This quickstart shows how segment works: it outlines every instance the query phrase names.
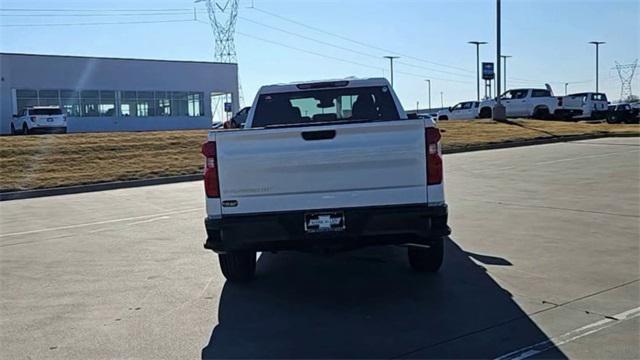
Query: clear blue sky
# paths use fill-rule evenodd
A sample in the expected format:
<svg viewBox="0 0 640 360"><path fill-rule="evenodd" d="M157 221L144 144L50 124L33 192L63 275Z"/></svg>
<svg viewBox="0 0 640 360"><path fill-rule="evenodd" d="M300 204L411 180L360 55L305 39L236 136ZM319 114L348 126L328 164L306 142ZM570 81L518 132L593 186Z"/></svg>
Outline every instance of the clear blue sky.
<svg viewBox="0 0 640 360"><path fill-rule="evenodd" d="M389 51L366 47L306 28L249 7L252 0L241 0L237 28L236 45L240 68L240 78L246 103L250 102L261 84L351 76L363 77L388 75L388 62L382 55L402 55L395 67L395 87L406 109L414 109L418 100L423 108L427 102L426 78L432 78L432 105L440 106L440 91L444 94L445 105L476 98L475 48L466 42L472 40L489 41L481 50L481 61L495 61L495 1L327 0L321 1L253 0L256 8ZM608 1L503 0L503 54L513 55L508 61L508 87L536 86L543 87L545 82L550 82L557 94L564 94L564 82L569 82L569 92L587 91L595 89L595 49L587 41L606 41L600 52L600 90L606 92L610 99L619 99L620 86L613 62L630 63L640 56L640 2L636 0ZM192 19L192 14L150 15L148 10L205 8L202 3L194 4L192 0L84 0L0 0L0 51L34 53L190 60L213 60L213 36L207 24L192 21L163 23L78 26L32 26L53 23L119 22ZM329 59L260 40L256 37L359 64ZM36 10L61 9L86 10L78 12L26 12L6 11L15 8ZM88 14L123 14L99 10L128 9L129 16L84 16ZM640 93L640 73L633 84L635 94ZM26 24L26 27L6 27L12 24ZM207 16L201 12L198 17L204 20ZM319 42L334 44L342 50Z"/></svg>

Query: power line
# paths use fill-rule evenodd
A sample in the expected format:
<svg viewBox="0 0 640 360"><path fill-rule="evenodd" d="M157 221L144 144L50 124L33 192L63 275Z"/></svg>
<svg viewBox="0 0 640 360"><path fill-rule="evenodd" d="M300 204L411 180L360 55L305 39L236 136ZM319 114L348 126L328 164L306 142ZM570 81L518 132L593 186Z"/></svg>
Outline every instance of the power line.
<svg viewBox="0 0 640 360"><path fill-rule="evenodd" d="M309 50L296 47L276 41L241 32L240 31L236 31L237 34L246 37L280 46L294 50L325 58L350 64L384 71L384 68L353 61L324 54ZM421 74L417 74L399 71L397 73L410 76L423 78L427 75ZM438 79L438 80L455 82L462 83L469 83L463 81L444 79ZM206 22L199 20L196 21L206 24Z"/></svg>
<svg viewBox="0 0 640 360"><path fill-rule="evenodd" d="M297 25L341 39L347 41L357 44L361 46L367 47L381 51L387 53L395 53L402 56L402 57L435 65L454 69L466 72L473 73L473 71L466 69L450 65L435 62L409 55L400 53L356 40L337 34L294 20L285 17L265 10L254 7L252 9L263 13Z"/></svg>
<svg viewBox="0 0 640 360"><path fill-rule="evenodd" d="M183 12L143 13L130 13L116 14L112 13L108 14L98 14L94 13L88 14L0 14L0 17L101 17L110 16L114 17L125 16L158 16L181 15L189 15L193 14L193 10L189 11Z"/></svg>
<svg viewBox="0 0 640 360"><path fill-rule="evenodd" d="M324 54L292 46L279 42L273 40L267 39L249 34L238 31L235 32L238 34L250 38L273 44L294 50L322 57L355 65L365 67L372 68L378 70L383 70L383 68L357 62L345 59L339 58ZM198 22L209 25L209 23L201 20L197 20Z"/></svg>
<svg viewBox="0 0 640 360"><path fill-rule="evenodd" d="M274 44L285 47L290 49L295 50L322 57L329 59L343 62L359 66L370 68L377 70L385 70L381 67L378 67L353 61L335 57L328 55L323 54L300 48L295 47L271 40L255 36L241 32L237 31L236 33L240 35L262 41L269 43Z"/></svg>
<svg viewBox="0 0 640 360"><path fill-rule="evenodd" d="M320 44L327 46L354 53L363 56L379 59L380 57L372 54L356 50L321 40L303 35L297 33L273 26L256 21L242 16L238 16L241 20L245 21L278 31L310 41L313 41ZM440 70L428 68L421 66L399 61L396 63L411 67L423 69L436 72L441 72L449 74L460 76L468 76L466 75L458 74ZM457 81L448 79L438 78L431 76L435 79L445 81Z"/></svg>
<svg viewBox="0 0 640 360"><path fill-rule="evenodd" d="M193 10L189 8L171 9L40 9L18 8L0 8L0 11L6 11L10 12L15 11L24 12L28 11L41 12L127 12L131 11L138 12L154 12L189 11Z"/></svg>
<svg viewBox="0 0 640 360"><path fill-rule="evenodd" d="M167 20L145 21L137 21L115 22L101 22L79 23L61 23L29 24L1 24L0 27L41 27L74 26L82 26L105 25L110 25L133 24L146 24L167 23L190 22L194 19L189 19L187 20Z"/></svg>
<svg viewBox="0 0 640 360"><path fill-rule="evenodd" d="M129 16L143 16L147 15L151 16L174 15L190 15L191 11L185 10L179 13L169 12L178 9L165 9L160 12L150 13L139 13L118 14L108 13L74 14L0 14L0 16L17 17L43 16L66 17L78 17ZM242 20L278 31L310 41L313 41L328 46L360 55L378 59L379 56L349 48L306 36L290 31L274 26L262 23L245 17L239 16ZM465 76L467 75L447 71L430 68L409 63L402 61L398 61L399 64L410 67L446 74L458 76ZM24 9L10 9L18 11L55 11L59 12L78 11L81 10L61 9L49 9L45 10L33 9L28 10ZM82 11L105 12L119 12L115 9L86 9ZM54 25L42 24L42 26L63 26L61 25ZM449 81L449 79L440 78L437 80ZM202 12L203 8L195 11ZM84 24L76 24L79 25L86 25Z"/></svg>

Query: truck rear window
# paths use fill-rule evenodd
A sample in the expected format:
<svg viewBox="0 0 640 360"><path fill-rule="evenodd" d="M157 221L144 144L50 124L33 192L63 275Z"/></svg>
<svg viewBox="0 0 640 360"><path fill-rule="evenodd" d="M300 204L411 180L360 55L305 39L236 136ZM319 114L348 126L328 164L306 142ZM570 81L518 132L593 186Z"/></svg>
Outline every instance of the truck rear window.
<svg viewBox="0 0 640 360"><path fill-rule="evenodd" d="M597 101L607 101L606 95L602 93L595 93L593 94L592 95L592 100Z"/></svg>
<svg viewBox="0 0 640 360"><path fill-rule="evenodd" d="M29 110L29 114L32 115L62 115L62 113L61 109L57 109L53 108L51 109L33 109Z"/></svg>
<svg viewBox="0 0 640 360"><path fill-rule="evenodd" d="M384 86L366 87L315 90L296 92L260 95L255 112L252 127L264 127L268 126L343 121L376 120L397 120L399 116L394 102L388 87Z"/></svg>

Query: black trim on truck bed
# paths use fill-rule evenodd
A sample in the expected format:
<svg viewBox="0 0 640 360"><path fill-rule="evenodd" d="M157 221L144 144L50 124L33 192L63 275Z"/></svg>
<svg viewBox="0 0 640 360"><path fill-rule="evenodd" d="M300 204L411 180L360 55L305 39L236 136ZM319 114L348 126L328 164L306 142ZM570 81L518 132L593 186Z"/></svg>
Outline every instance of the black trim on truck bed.
<svg viewBox="0 0 640 360"><path fill-rule="evenodd" d="M333 209L320 209L274 213L231 215L216 219L206 217L205 224L208 235L204 247L219 253L235 251L268 251L291 250L331 249L345 250L373 245L384 245L412 243L429 245L434 238L449 235L451 231L447 224L448 216L447 205L431 206L421 204L377 207ZM305 232L305 214L324 212L337 212L344 213L345 230L341 231L321 232Z"/></svg>

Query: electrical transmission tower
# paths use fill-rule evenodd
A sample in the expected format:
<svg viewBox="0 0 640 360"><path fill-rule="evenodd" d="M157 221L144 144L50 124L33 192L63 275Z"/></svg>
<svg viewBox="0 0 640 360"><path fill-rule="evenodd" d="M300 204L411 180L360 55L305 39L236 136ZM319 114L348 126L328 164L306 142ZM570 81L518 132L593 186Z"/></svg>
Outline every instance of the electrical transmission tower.
<svg viewBox="0 0 640 360"><path fill-rule="evenodd" d="M205 2L210 24L214 37L215 46L214 53L214 60L218 62L227 63L238 63L237 55L235 47L235 29L238 13L238 0L197 0L194 2ZM231 101L230 96L227 94L223 96L215 96L212 102L212 116L215 121L220 120L224 121L224 112L228 118L229 112L222 107L223 103L228 103ZM239 77L238 80L238 90L239 102L242 106L244 102Z"/></svg>
<svg viewBox="0 0 640 360"><path fill-rule="evenodd" d="M632 94L632 81L638 62L637 58L633 63L624 65L622 65L617 62L615 68L617 71L620 79L621 85L621 96L620 100L623 101L629 98Z"/></svg>
<svg viewBox="0 0 640 360"><path fill-rule="evenodd" d="M237 63L237 57L234 40L235 28L238 12L238 0L228 0L224 1L208 0L197 0L194 2L205 2L210 23L215 39L215 52L214 57L216 61L228 63Z"/></svg>

